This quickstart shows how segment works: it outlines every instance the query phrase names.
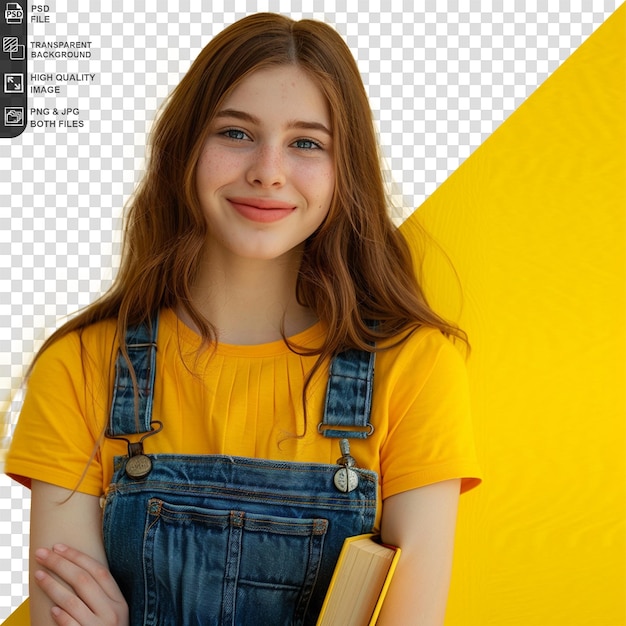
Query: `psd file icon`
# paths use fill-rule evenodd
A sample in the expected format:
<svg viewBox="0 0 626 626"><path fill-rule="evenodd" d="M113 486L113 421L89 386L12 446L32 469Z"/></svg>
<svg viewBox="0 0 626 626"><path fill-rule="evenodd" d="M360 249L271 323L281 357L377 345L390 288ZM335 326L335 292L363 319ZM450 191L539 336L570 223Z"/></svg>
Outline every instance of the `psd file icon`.
<svg viewBox="0 0 626 626"><path fill-rule="evenodd" d="M17 3L8 2L6 5L5 14L5 19L7 24L22 24L24 15L22 7Z"/></svg>

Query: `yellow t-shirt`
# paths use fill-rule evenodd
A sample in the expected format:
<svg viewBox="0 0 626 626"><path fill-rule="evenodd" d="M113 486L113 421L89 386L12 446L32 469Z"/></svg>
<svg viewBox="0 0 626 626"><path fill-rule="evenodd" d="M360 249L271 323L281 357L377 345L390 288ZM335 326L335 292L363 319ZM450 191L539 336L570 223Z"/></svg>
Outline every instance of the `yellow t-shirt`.
<svg viewBox="0 0 626 626"><path fill-rule="evenodd" d="M219 344L215 349L198 352L199 338L168 309L160 315L153 413L152 418L163 423L162 431L144 440L145 453L223 454L303 462L335 463L341 455L338 440L322 437L316 428L322 416L328 373L324 366L313 377L308 393L306 430L302 402L304 378L317 357L297 355L281 341L249 346ZM399 345L379 351L376 356L371 421L376 429L367 440L351 439L351 453L358 465L378 472L382 498L442 480L461 477L463 491L478 484L480 472L475 455L469 409L467 381L463 359L451 343L437 330L422 327ZM60 339L42 354L31 373L21 414L6 461L6 472L28 487L31 478L98 496L104 493L111 479L114 456L127 454L126 442L102 437L109 410L115 356L115 324L107 320ZM324 335L323 325L318 324L291 338L293 343L306 348L320 345Z"/></svg>

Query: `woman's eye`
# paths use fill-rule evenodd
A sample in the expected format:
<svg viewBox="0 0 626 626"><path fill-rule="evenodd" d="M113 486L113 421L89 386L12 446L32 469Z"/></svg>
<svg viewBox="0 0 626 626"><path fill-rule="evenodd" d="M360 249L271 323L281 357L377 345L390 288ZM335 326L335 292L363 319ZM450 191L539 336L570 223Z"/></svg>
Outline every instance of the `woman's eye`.
<svg viewBox="0 0 626 626"><path fill-rule="evenodd" d="M225 137L236 140L244 140L248 138L247 134L243 131L239 129L228 129L220 133Z"/></svg>
<svg viewBox="0 0 626 626"><path fill-rule="evenodd" d="M297 139L293 144L296 148L307 150L318 149L322 148L320 144L312 140L308 139Z"/></svg>

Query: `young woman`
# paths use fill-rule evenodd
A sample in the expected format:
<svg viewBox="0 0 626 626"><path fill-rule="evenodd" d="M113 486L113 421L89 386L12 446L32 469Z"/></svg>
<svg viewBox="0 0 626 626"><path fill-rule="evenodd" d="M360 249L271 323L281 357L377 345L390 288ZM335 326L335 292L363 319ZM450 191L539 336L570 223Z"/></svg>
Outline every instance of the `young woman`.
<svg viewBox="0 0 626 626"><path fill-rule="evenodd" d="M28 391L7 462L7 472L32 488L31 557L31 608L33 624L315 624L343 539L373 530L403 552L378 624L433 625L444 622L458 495L479 482L473 447L464 366L449 337L464 337L430 310L415 279L408 246L389 219L371 113L356 64L340 35L323 23L258 13L230 26L207 45L173 94L155 124L147 173L130 205L121 266L112 290L54 334L42 348L30 373Z"/></svg>

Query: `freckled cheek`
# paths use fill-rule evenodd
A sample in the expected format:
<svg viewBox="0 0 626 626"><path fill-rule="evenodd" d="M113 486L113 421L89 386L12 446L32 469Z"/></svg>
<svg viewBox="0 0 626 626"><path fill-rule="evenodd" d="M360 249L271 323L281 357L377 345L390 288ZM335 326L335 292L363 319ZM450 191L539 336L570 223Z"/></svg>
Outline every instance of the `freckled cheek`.
<svg viewBox="0 0 626 626"><path fill-rule="evenodd" d="M227 153L206 150L202 155L198 163L197 170L197 183L199 188L208 187L218 188L229 181L238 170L239 160Z"/></svg>
<svg viewBox="0 0 626 626"><path fill-rule="evenodd" d="M295 168L291 171L293 184L319 208L323 206L328 208L334 192L335 186L335 176L333 167L324 167L322 168L305 166L300 168Z"/></svg>

